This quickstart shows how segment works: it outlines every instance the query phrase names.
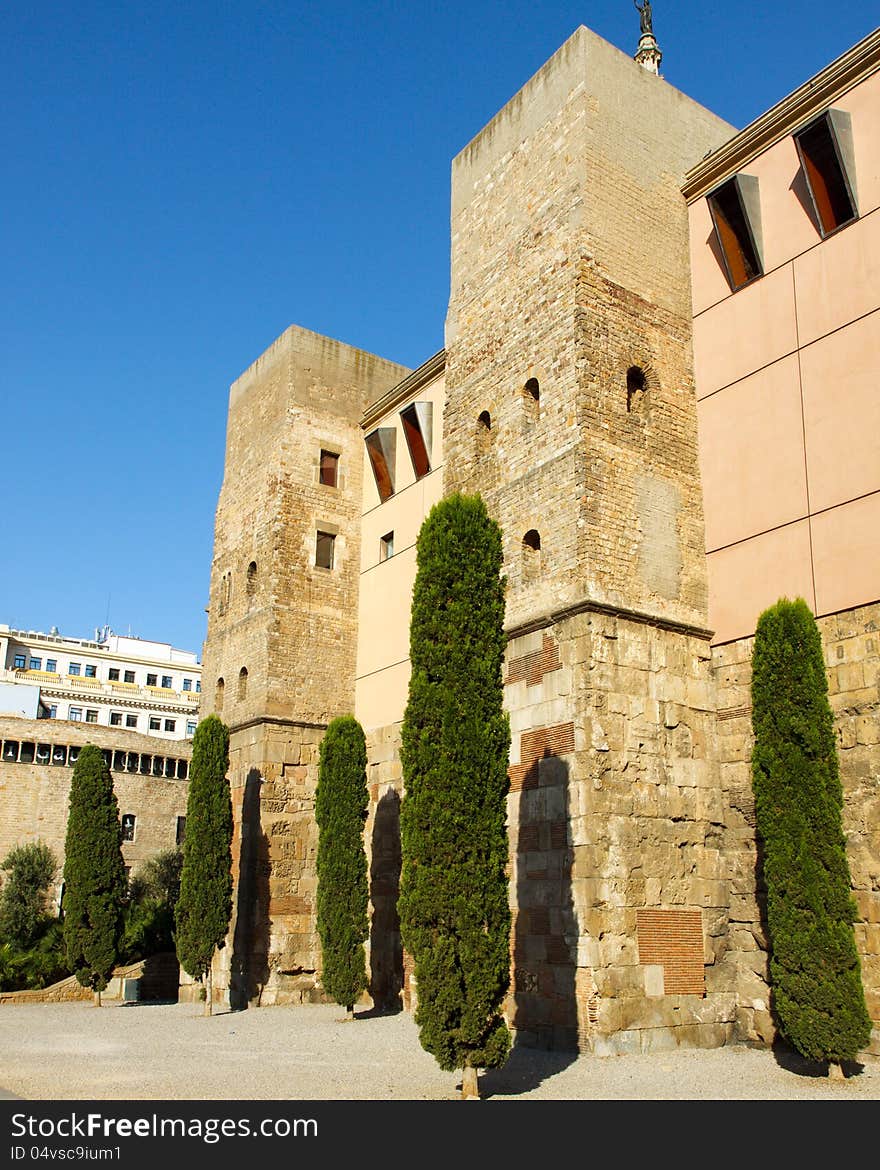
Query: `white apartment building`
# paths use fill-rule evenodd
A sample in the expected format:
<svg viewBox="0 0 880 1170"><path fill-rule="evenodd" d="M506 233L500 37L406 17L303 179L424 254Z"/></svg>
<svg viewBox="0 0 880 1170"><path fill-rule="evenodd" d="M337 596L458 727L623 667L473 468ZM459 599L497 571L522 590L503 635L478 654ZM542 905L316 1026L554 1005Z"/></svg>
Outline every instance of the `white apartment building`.
<svg viewBox="0 0 880 1170"><path fill-rule="evenodd" d="M109 627L97 628L93 639L62 636L54 626L49 633L19 630L0 622L0 712L121 728L168 740L191 739L198 724L202 668L195 653L177 649L169 644L115 634Z"/></svg>

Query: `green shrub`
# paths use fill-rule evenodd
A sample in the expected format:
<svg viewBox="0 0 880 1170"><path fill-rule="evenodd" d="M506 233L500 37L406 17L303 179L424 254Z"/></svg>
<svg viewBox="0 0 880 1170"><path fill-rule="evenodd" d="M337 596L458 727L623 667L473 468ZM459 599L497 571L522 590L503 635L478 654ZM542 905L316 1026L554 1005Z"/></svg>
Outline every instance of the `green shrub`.
<svg viewBox="0 0 880 1170"><path fill-rule="evenodd" d="M842 796L832 715L827 697L827 681L819 629L805 601L783 599L760 615L753 650L752 692L754 744L752 764L758 835L763 854L773 1010L783 1037L806 1058L837 1063L852 1059L870 1039L871 1024L866 1007L853 928L856 912L842 826Z"/></svg>
<svg viewBox="0 0 880 1170"><path fill-rule="evenodd" d="M0 865L0 869L6 874L0 894L0 940L11 942L25 949L42 933L50 917L46 909L47 894L56 873L58 863L51 849L43 842L23 844L13 848Z"/></svg>
<svg viewBox="0 0 880 1170"><path fill-rule="evenodd" d="M175 950L175 908L179 896L183 854L179 847L157 853L131 878L121 949L120 962L130 963L154 954Z"/></svg>
<svg viewBox="0 0 880 1170"><path fill-rule="evenodd" d="M206 1015L212 1011L210 988L211 965L215 951L224 945L232 910L231 844L233 827L230 787L227 775L229 763L229 728L213 713L198 723L193 744L180 892L175 911L176 949L181 966L194 979L207 978L209 986L206 1002Z"/></svg>
<svg viewBox="0 0 880 1170"><path fill-rule="evenodd" d="M331 720L320 746L320 763L315 806L319 835L317 859L317 922L322 951L321 981L327 993L351 1012L358 997L368 986L364 943L368 936L368 880L363 835L368 805L365 737L360 724L350 715Z"/></svg>
<svg viewBox="0 0 880 1170"><path fill-rule="evenodd" d="M510 980L506 810L510 732L503 706L502 662L505 648L501 534L479 497L452 495L434 507L422 526L417 542L417 574L413 593L410 644L412 670L402 734L402 758L405 792L401 809L402 870L399 909L403 942L414 960L420 1042L445 1070L502 1066L509 1052L510 1035L501 1011Z"/></svg>
<svg viewBox="0 0 880 1170"><path fill-rule="evenodd" d="M127 885L121 849L122 833L111 775L101 750L92 744L81 749L74 768L71 784L65 851L63 913L63 932L68 964L80 983L100 993L106 986L117 960L122 926L122 915Z"/></svg>

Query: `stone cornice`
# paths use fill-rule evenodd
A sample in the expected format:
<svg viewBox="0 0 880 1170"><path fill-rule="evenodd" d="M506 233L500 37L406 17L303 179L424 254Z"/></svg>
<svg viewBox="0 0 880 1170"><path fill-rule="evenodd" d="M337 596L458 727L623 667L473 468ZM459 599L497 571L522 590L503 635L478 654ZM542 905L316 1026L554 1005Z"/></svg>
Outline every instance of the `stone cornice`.
<svg viewBox="0 0 880 1170"><path fill-rule="evenodd" d="M681 622L640 611L585 599L510 627L504 631L509 642L513 639L548 627L566 619L584 613L595 613L649 625L656 628L689 635L708 642L715 632L703 627Z"/></svg>
<svg viewBox="0 0 880 1170"><path fill-rule="evenodd" d="M361 419L361 427L365 430L370 430L385 415L404 402L424 386L444 372L446 361L446 350L441 349L414 371L374 403L368 407Z"/></svg>
<svg viewBox="0 0 880 1170"><path fill-rule="evenodd" d="M692 201L705 195L725 179L740 170L758 155L827 107L855 85L877 70L880 65L880 27L782 100L690 170L685 177L682 190L686 200Z"/></svg>
<svg viewBox="0 0 880 1170"><path fill-rule="evenodd" d="M324 723L319 723L302 720L272 716L259 716L237 723L229 724L230 733L236 733L250 728L271 725L283 727L290 727L325 731L328 725Z"/></svg>

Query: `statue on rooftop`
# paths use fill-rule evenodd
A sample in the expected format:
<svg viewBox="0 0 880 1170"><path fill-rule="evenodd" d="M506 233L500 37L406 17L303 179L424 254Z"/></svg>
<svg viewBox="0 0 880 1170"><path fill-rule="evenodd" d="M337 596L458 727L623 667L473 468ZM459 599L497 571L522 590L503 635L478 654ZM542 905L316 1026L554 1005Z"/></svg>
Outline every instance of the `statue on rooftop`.
<svg viewBox="0 0 880 1170"><path fill-rule="evenodd" d="M640 14L640 29L642 35L653 35L652 22L652 13L650 0L646 0L640 5L637 0L634 0L634 4Z"/></svg>

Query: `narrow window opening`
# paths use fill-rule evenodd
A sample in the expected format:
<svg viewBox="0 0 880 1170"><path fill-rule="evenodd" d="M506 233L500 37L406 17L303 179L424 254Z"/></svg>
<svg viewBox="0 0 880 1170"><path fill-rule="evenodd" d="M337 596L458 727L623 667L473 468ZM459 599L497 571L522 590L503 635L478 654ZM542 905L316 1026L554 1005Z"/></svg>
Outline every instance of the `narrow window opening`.
<svg viewBox="0 0 880 1170"><path fill-rule="evenodd" d="M736 175L710 194L707 199L729 282L734 291L763 273L759 252L759 230L757 180L751 176Z"/></svg>
<svg viewBox="0 0 880 1170"><path fill-rule="evenodd" d="M847 116L840 111L829 111L794 137L812 202L823 237L857 217L852 180L845 158L844 144L849 140L849 126Z"/></svg>
<svg viewBox="0 0 880 1170"><path fill-rule="evenodd" d="M134 841L135 833L136 818L134 814L126 814L122 816L122 841Z"/></svg>
<svg viewBox="0 0 880 1170"><path fill-rule="evenodd" d="M248 596L253 596L256 590L257 566L255 561L251 561L248 566L246 576L246 591ZM189 680L184 680L184 689L189 690Z"/></svg>
<svg viewBox="0 0 880 1170"><path fill-rule="evenodd" d="M240 702L246 699L247 695L248 672L246 668L242 667L239 673L238 680L238 688L237 697Z"/></svg>
<svg viewBox="0 0 880 1170"><path fill-rule="evenodd" d="M339 454L322 449L320 455L320 465L319 480L322 485L334 487L338 487L338 472Z"/></svg>
<svg viewBox="0 0 880 1170"><path fill-rule="evenodd" d="M379 556L380 562L389 559L394 554L394 533L393 531L386 534L380 538L380 552Z"/></svg>
<svg viewBox="0 0 880 1170"><path fill-rule="evenodd" d="M186 826L186 816L177 816L176 821L175 842L178 847L183 846L185 840Z"/></svg>
<svg viewBox="0 0 880 1170"><path fill-rule="evenodd" d="M527 423L534 424L540 419L540 388L538 380L532 377L525 382L522 394L524 416Z"/></svg>
<svg viewBox="0 0 880 1170"><path fill-rule="evenodd" d="M637 366L632 366L627 370L626 379L626 406L627 412L631 412L639 403L640 397L647 389L646 377L643 370Z"/></svg>
<svg viewBox="0 0 880 1170"><path fill-rule="evenodd" d="M315 566L326 569L333 569L334 565L335 536L329 533L318 531L316 535L316 543Z"/></svg>
<svg viewBox="0 0 880 1170"><path fill-rule="evenodd" d="M532 580L539 574L541 566L541 537L537 530L531 529L524 534L522 544L522 558L523 576L526 581Z"/></svg>
<svg viewBox="0 0 880 1170"><path fill-rule="evenodd" d="M395 460L396 432L394 428L380 428L366 436L365 443L380 500L383 503L395 493Z"/></svg>
<svg viewBox="0 0 880 1170"><path fill-rule="evenodd" d="M222 712L224 699L225 685L224 679L221 676L217 681L215 689L215 707L218 713Z"/></svg>
<svg viewBox="0 0 880 1170"><path fill-rule="evenodd" d="M400 412L405 436L416 479L420 479L431 471L430 449L432 441L432 404L428 402L415 402Z"/></svg>

